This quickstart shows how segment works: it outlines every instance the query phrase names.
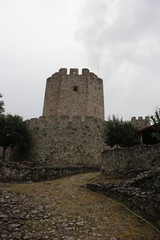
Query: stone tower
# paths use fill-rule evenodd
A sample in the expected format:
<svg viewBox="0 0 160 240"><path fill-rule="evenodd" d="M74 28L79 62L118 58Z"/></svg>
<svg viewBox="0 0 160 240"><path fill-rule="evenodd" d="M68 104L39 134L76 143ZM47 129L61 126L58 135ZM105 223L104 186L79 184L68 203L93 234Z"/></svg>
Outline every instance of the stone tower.
<svg viewBox="0 0 160 240"><path fill-rule="evenodd" d="M138 120L136 117L132 117L131 122L135 128L136 126L137 129L141 129L147 127L151 125L150 122L150 118L151 117L147 116L144 118L140 116L139 115Z"/></svg>
<svg viewBox="0 0 160 240"><path fill-rule="evenodd" d="M43 117L49 117L54 116L58 117L66 115L70 118L74 116L89 117L100 118L98 119L104 120L104 108L103 87L103 83L102 79L98 78L94 73L92 73L87 69L82 69L82 75L78 74L78 69L70 69L70 74L67 74L67 69L63 68L58 72L54 74L49 78L47 80L46 86L44 103L43 112Z"/></svg>

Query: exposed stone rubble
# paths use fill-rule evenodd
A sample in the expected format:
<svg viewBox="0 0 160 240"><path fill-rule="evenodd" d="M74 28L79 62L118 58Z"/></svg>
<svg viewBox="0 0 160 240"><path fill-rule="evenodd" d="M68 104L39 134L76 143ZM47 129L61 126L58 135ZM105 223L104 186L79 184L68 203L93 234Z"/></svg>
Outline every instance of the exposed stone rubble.
<svg viewBox="0 0 160 240"><path fill-rule="evenodd" d="M8 191L1 191L0 194L0 221L1 231L0 229L2 239L42 239L43 236L44 238L44 233L41 231L36 231L34 230L34 226L30 226L30 221L33 221L43 223L47 222L47 219L53 215L54 211L52 207L46 204L35 205L29 197L27 197L23 194L16 194L12 192L12 193ZM29 230L32 229L31 231Z"/></svg>
<svg viewBox="0 0 160 240"><path fill-rule="evenodd" d="M81 173L98 171L101 169L100 168L93 166L86 166L82 165L72 166L57 166L43 165L32 163L27 163L9 162L5 163L1 161L0 162L0 181L5 182L17 182L30 181L34 181L49 180L74 174Z"/></svg>
<svg viewBox="0 0 160 240"><path fill-rule="evenodd" d="M101 192L106 195L114 198L119 200L123 202L130 207L140 211L141 214L156 224L160 227L160 170L156 169L158 170L152 170L144 172L138 175L134 178L130 180L124 182L124 180L119 183L110 183L88 184L87 186L90 190Z"/></svg>
<svg viewBox="0 0 160 240"><path fill-rule="evenodd" d="M95 173L83 174L56 180L44 182L34 183L15 184L1 183L0 186L0 239L3 240L28 239L35 240L39 239L60 240L122 240L126 239L135 240L156 240L160 239L158 234L155 230L150 228L148 225L131 214L122 207L111 200L102 197L94 193L87 191L81 186L93 180L99 174Z"/></svg>

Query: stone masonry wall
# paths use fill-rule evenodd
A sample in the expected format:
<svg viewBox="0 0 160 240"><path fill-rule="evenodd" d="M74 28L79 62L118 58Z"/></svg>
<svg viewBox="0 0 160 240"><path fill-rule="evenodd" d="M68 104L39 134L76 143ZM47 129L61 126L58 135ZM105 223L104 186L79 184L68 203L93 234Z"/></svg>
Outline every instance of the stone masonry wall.
<svg viewBox="0 0 160 240"><path fill-rule="evenodd" d="M103 168L102 166L103 171L107 174L117 174L121 172L122 172L122 176L125 172L131 172L132 170L140 172L143 171L160 168L160 144L156 144L158 145L139 145L132 147L109 150L104 151L102 155L102 162Z"/></svg>
<svg viewBox="0 0 160 240"><path fill-rule="evenodd" d="M94 73L90 73L88 69L82 69L82 75L78 74L78 69L70 69L70 74L67 74L67 69L63 68L56 73L51 76L51 77L47 79L45 95L43 111L43 116L47 117L52 116L62 116L66 115L72 118L72 116L93 117L98 118L104 120L104 108L103 87L103 83L102 79L98 78Z"/></svg>
<svg viewBox="0 0 160 240"><path fill-rule="evenodd" d="M137 129L141 129L147 127L151 125L150 122L150 118L151 117L147 116L144 118L140 116L138 118L134 117L132 117L131 122L135 128L136 126Z"/></svg>
<svg viewBox="0 0 160 240"><path fill-rule="evenodd" d="M68 116L62 116L58 118L54 117L44 118L46 117L41 117L38 119L32 119L28 121L29 127L32 133L32 146L30 150L30 162L36 162L40 164L47 164L57 166L74 166L72 165L101 166L102 151L104 150L104 142L102 136L103 126L103 122L102 120L89 117L84 118L78 117L73 117L71 122Z"/></svg>
<svg viewBox="0 0 160 240"><path fill-rule="evenodd" d="M0 161L0 182L17 182L30 181L34 181L49 180L67 176L70 175L79 173L83 173L91 171L97 171L100 169L99 168L83 166L74 166L56 167L48 165L37 165L30 163L26 163L8 162L4 162Z"/></svg>

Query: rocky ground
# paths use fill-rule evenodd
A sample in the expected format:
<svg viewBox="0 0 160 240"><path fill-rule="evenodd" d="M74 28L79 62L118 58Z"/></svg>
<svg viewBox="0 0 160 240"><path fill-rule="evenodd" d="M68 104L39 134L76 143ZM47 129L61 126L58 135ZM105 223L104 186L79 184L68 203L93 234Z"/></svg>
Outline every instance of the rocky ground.
<svg viewBox="0 0 160 240"><path fill-rule="evenodd" d="M120 204L107 198L101 196L84 188L84 185L90 182L95 182L99 175L99 173L89 173L87 174L81 174L56 180L34 183L30 182L22 184L14 184L0 183L0 239L6 239L10 240L15 239L52 239L56 240L60 239L69 240L88 240L93 239L98 240L159 240L160 236L158 232L145 222L128 211Z"/></svg>
<svg viewBox="0 0 160 240"><path fill-rule="evenodd" d="M96 179L95 183L91 183L87 184L87 188L93 191L102 193L104 195L120 201L126 204L129 208L133 209L138 212L147 219L153 223L160 229L160 169L151 170L139 173L136 177L129 178L122 178L111 176L103 175Z"/></svg>

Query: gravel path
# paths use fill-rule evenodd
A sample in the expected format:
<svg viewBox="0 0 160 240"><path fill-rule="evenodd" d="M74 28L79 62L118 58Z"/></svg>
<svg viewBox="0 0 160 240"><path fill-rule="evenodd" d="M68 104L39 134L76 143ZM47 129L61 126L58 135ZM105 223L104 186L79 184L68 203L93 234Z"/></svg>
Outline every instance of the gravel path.
<svg viewBox="0 0 160 240"><path fill-rule="evenodd" d="M87 183L92 182L98 175L98 173L89 173L85 174L81 174L56 180L37 183L13 184L0 184L0 239L6 239L10 240L15 239L43 239L56 240L60 239L69 240L88 240L92 239L99 240L160 240L160 236L157 232L144 222L128 211L121 205L109 199L104 198L98 194L87 191L83 186Z"/></svg>

